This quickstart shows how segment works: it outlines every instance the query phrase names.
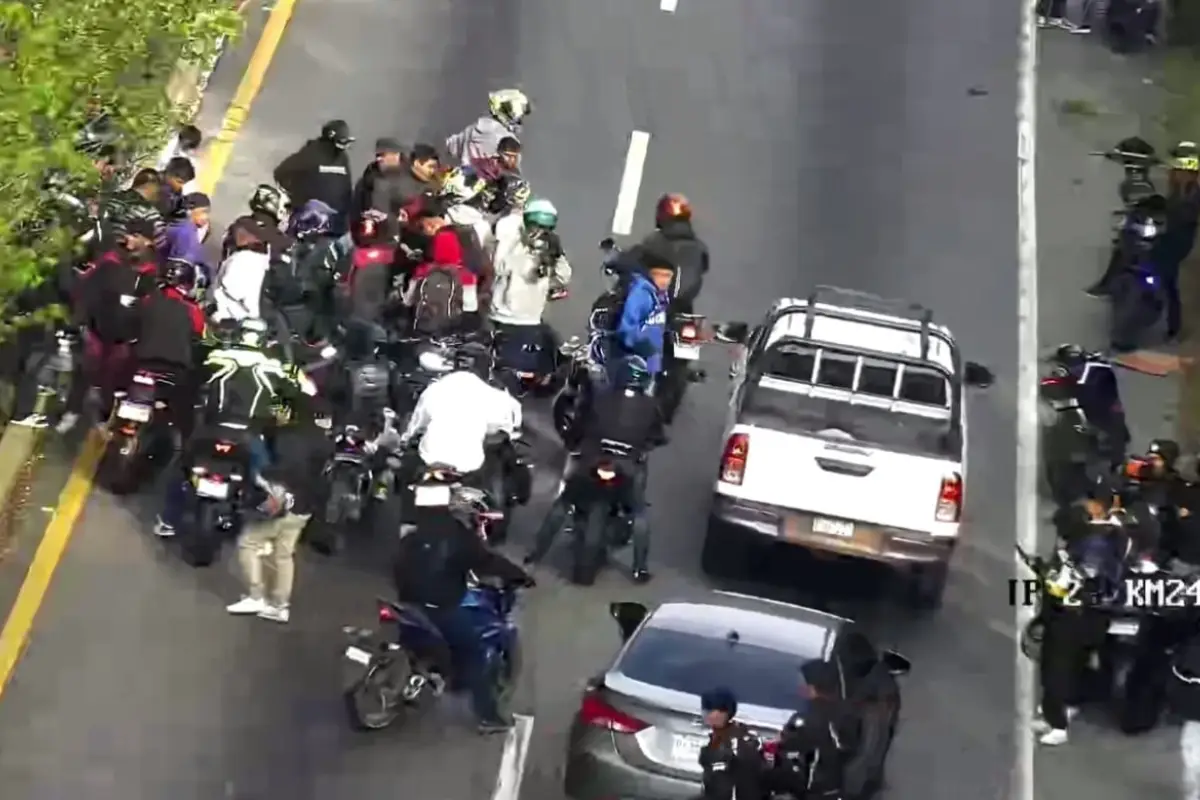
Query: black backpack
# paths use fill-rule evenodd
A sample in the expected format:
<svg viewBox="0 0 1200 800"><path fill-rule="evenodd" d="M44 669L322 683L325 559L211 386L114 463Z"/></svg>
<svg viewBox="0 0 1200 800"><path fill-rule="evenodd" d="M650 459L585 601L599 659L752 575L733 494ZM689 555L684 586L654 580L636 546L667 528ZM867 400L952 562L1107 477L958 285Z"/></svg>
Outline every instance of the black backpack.
<svg viewBox="0 0 1200 800"><path fill-rule="evenodd" d="M437 265L415 287L415 299L413 303L413 328L415 333L426 335L438 335L443 334L454 328L460 323L463 313L463 284L455 266Z"/></svg>

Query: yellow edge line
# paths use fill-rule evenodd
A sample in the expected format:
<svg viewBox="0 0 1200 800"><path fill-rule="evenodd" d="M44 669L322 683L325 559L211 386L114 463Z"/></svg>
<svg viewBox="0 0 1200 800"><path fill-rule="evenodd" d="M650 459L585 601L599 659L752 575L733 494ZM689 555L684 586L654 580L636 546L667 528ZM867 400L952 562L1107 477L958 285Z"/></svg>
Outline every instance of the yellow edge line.
<svg viewBox="0 0 1200 800"><path fill-rule="evenodd" d="M48 524L10 612L0 632L0 696L5 691L27 642L35 620L91 491L94 476L106 441L100 433L92 432L73 466L72 473L60 496L53 516ZM209 148L198 180L202 191L211 194L226 169L232 150L291 19L297 0L278 0L271 12L245 72L223 121L220 133Z"/></svg>

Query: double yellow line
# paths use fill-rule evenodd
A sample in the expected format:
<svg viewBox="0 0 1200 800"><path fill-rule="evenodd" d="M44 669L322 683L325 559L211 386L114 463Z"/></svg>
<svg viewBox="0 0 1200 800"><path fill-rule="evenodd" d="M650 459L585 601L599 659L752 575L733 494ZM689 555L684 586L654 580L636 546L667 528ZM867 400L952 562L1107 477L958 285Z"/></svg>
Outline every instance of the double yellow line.
<svg viewBox="0 0 1200 800"><path fill-rule="evenodd" d="M0 696L4 692L20 658L40 608L91 490L96 469L104 449L104 437L93 430L76 460L11 610L0 632ZM278 0L271 12L245 72L223 119L221 131L208 148L198 181L201 191L211 194L226 169L231 153L292 16L297 0Z"/></svg>

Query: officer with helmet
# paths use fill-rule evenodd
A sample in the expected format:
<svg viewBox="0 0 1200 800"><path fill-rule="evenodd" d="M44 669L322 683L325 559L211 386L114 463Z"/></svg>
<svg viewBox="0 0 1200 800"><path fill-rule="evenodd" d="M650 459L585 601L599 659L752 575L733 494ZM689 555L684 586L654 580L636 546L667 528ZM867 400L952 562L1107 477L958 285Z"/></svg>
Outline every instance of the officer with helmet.
<svg viewBox="0 0 1200 800"><path fill-rule="evenodd" d="M561 493L552 506L537 533L534 546L525 559L526 564L538 563L548 553L554 538L563 527L570 510L586 498L585 493L589 490L592 471L599 461L613 459L602 450L604 441L617 442L630 448L631 454L618 465L625 471L626 505L632 519L630 531L633 545L631 576L635 583L647 583L652 576L648 568L650 537L646 508L647 455L661 442L662 418L658 403L649 391L653 379L643 359L634 356L623 361L622 373L612 388L596 394L580 421L578 456L570 460Z"/></svg>
<svg viewBox="0 0 1200 800"><path fill-rule="evenodd" d="M274 181L287 192L296 206L302 206L310 200L320 200L337 212L334 222L335 233L340 234L346 230L354 201L354 179L347 151L348 146L355 141L346 122L342 120L332 120L323 125L319 137L308 141L295 153L288 157L275 168Z"/></svg>

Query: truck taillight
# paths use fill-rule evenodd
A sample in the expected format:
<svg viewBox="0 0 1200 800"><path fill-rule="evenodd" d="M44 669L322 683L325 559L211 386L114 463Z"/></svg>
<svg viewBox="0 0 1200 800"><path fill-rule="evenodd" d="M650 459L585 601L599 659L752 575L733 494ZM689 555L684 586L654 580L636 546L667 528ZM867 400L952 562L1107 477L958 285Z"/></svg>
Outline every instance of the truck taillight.
<svg viewBox="0 0 1200 800"><path fill-rule="evenodd" d="M954 473L943 478L940 489L935 515L935 520L939 522L956 523L960 521L963 496L963 484L961 475Z"/></svg>
<svg viewBox="0 0 1200 800"><path fill-rule="evenodd" d="M724 449L721 465L720 481L741 486L748 457L749 441L748 435L744 433L735 433L729 437Z"/></svg>

